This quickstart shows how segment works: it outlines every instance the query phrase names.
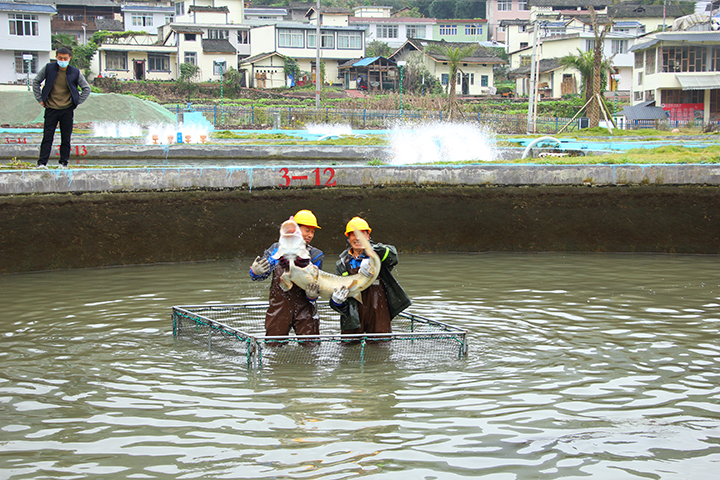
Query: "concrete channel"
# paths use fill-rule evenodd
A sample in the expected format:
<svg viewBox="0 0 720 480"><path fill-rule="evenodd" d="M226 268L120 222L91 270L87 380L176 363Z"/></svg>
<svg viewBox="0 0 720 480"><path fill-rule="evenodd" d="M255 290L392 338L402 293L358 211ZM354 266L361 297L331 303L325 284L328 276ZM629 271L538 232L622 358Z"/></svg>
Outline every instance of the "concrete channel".
<svg viewBox="0 0 720 480"><path fill-rule="evenodd" d="M720 165L522 165L402 166L339 165L317 162L312 165L205 167L76 168L65 170L0 170L0 273L249 257L260 253L277 238L279 224L298 209L309 208L315 212L322 227L314 243L328 253L338 253L344 246L343 225L355 214L365 217L373 227L373 236L379 241L395 244L401 252L541 252L545 251L590 252L652 252L720 255Z"/></svg>

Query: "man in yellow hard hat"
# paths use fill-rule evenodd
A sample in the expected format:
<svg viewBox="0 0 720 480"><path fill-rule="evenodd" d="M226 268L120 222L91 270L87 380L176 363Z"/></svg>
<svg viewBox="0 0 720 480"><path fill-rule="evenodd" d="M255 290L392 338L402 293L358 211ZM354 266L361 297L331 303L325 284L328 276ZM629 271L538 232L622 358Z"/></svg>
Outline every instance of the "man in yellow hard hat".
<svg viewBox="0 0 720 480"><path fill-rule="evenodd" d="M381 261L381 269L377 279L373 284L361 293L362 303L353 298L347 298L348 290L344 287L335 290L329 303L333 309L341 314L341 333L346 334L369 333L390 333L392 319L411 304L410 299L390 272L399 261L395 246L372 242L371 244ZM369 239L372 230L366 220L355 216L346 224L345 233L349 246L341 255L336 264L335 275L351 275L359 272L367 276L372 276L369 270L369 262L361 243L355 234L355 230L361 230Z"/></svg>
<svg viewBox="0 0 720 480"><path fill-rule="evenodd" d="M262 256L258 256L250 267L250 276L252 280L259 281L265 280L272 272L272 280L270 288L269 303L265 321L266 335L271 336L288 336L292 327L297 335L319 335L319 320L316 303L319 291L317 284L309 286L307 290L303 290L295 285L288 291L284 291L281 287L280 278L287 269L287 262L282 258L276 260L272 256L279 250L277 241L267 249ZM300 210L294 216L295 221L299 226L309 254L309 259L296 258L295 264L300 267L306 266L311 262L321 270L324 256L322 251L310 245L316 230L320 228L314 214L308 210Z"/></svg>

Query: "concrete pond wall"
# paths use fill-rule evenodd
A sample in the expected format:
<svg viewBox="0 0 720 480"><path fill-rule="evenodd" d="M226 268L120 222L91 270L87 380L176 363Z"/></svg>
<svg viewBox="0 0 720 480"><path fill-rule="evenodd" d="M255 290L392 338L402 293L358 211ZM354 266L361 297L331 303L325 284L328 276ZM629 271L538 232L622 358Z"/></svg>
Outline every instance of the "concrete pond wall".
<svg viewBox="0 0 720 480"><path fill-rule="evenodd" d="M421 167L303 167L184 169L97 169L57 171L8 171L0 173L0 273L166 262L255 257L277 239L279 224L300 209L312 209L323 229L317 231L314 244L331 255L345 248L344 225L355 214L369 220L375 240L396 245L400 252L532 252L555 251L580 252L653 252L699 254L720 254L720 166L623 167L581 166L560 168L535 166Z"/></svg>

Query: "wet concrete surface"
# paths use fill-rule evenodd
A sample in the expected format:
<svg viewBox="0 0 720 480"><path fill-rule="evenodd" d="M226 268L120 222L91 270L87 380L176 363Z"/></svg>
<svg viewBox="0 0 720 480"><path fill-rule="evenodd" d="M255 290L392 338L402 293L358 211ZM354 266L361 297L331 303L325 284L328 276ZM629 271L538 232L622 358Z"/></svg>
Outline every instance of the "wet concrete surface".
<svg viewBox="0 0 720 480"><path fill-rule="evenodd" d="M279 224L299 209L312 209L322 227L313 243L328 253L338 253L345 247L344 224L356 214L368 220L373 229L373 240L396 245L400 252L546 252L652 252L702 254L720 254L720 191L716 185L660 185L643 183L623 186L397 185L338 186L331 188L276 188L194 189L173 191L28 195L0 195L0 273L122 265L223 259L258 255L277 239Z"/></svg>

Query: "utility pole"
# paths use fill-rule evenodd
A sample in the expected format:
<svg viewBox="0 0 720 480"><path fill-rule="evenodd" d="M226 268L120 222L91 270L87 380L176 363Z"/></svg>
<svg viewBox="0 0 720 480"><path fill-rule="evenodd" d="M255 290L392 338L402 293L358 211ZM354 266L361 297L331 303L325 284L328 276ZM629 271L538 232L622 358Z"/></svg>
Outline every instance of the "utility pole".
<svg viewBox="0 0 720 480"><path fill-rule="evenodd" d="M538 38L539 25L536 17L534 21L534 25L533 46L530 70L530 86L528 106L527 133L530 134L535 134L535 114L537 97L536 99L536 90L537 78L536 65Z"/></svg>
<svg viewBox="0 0 720 480"><path fill-rule="evenodd" d="M316 59L315 78L316 90L315 103L316 109L320 109L320 97L321 81L320 56L321 34L321 25L320 0L317 0L316 7Z"/></svg>

